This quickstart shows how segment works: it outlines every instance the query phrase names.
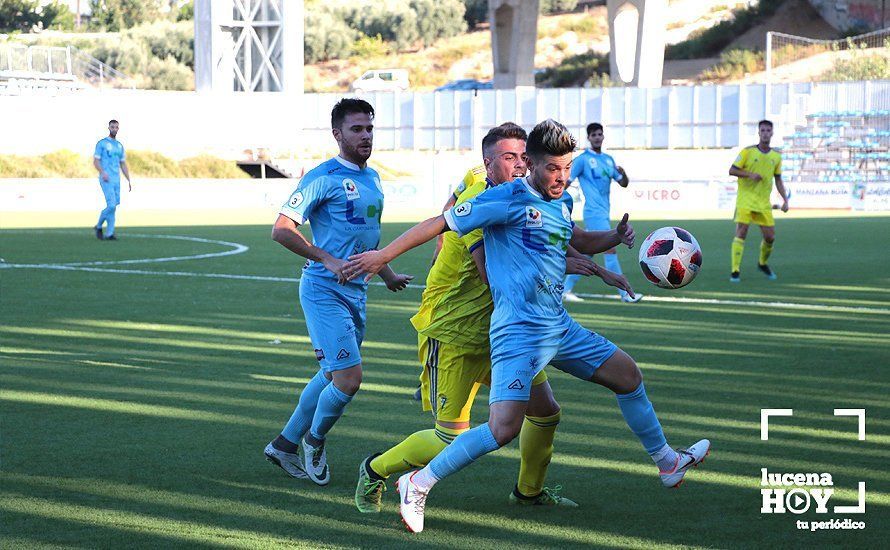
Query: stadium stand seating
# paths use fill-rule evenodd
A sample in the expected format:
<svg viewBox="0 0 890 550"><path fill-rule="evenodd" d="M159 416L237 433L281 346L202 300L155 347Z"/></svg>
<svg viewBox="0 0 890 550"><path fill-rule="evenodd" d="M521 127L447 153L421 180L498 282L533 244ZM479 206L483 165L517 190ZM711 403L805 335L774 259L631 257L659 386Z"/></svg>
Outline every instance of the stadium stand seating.
<svg viewBox="0 0 890 550"><path fill-rule="evenodd" d="M816 112L806 115L806 126L797 127L795 133L785 136L782 154L786 181L835 183L840 182L890 182L890 110L872 110L868 111L836 111Z"/></svg>

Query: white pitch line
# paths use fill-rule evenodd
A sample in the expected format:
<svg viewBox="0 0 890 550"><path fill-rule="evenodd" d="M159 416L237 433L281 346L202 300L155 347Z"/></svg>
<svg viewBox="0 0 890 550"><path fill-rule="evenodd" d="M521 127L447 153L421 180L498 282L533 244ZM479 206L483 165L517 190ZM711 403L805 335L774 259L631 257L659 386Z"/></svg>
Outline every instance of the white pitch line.
<svg viewBox="0 0 890 550"><path fill-rule="evenodd" d="M128 233L126 237L168 239L204 243L215 244L232 247L232 249L220 252L183 256L110 261L79 262L59 264L69 266L114 265L153 263L157 263L186 260L193 260L227 256L239 254L247 251L250 247L238 243L194 237L171 235L131 234Z"/></svg>
<svg viewBox="0 0 890 550"><path fill-rule="evenodd" d="M297 277L285 277L175 271L159 271L128 269L117 269L66 264L0 264L0 268L41 269L126 274L207 278L256 281L298 283L301 279ZM821 304L803 304L799 303L710 299L702 298L650 296L645 297L645 302L683 303L709 305L731 305L831 312L890 314L890 309L852 306L837 306ZM595 294L578 294L582 297L609 300L619 299L617 295ZM424 289L426 285L408 284L407 288ZM382 281L372 281L368 285L379 286L386 286Z"/></svg>

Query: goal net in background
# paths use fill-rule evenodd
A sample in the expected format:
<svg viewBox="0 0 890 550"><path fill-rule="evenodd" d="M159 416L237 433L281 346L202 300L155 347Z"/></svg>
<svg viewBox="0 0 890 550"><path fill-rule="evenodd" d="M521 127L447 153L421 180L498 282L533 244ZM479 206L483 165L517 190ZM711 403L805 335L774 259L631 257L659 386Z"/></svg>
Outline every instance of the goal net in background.
<svg viewBox="0 0 890 550"><path fill-rule="evenodd" d="M766 34L765 63L766 76L769 83L786 80L787 77L793 78L802 72L808 73L811 78L828 72L839 61L848 60L871 55L890 55L890 27L844 39L830 40L820 40L770 31ZM809 65L805 71L794 69L803 64Z"/></svg>

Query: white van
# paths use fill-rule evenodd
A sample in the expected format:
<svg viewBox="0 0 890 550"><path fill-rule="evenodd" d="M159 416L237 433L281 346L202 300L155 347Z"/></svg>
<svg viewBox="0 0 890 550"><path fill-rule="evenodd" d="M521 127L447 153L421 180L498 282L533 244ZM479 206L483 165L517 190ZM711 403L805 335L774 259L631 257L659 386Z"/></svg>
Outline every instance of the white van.
<svg viewBox="0 0 890 550"><path fill-rule="evenodd" d="M405 91L409 88L408 73L406 69L376 69L367 71L350 85L350 91L359 92L390 91Z"/></svg>

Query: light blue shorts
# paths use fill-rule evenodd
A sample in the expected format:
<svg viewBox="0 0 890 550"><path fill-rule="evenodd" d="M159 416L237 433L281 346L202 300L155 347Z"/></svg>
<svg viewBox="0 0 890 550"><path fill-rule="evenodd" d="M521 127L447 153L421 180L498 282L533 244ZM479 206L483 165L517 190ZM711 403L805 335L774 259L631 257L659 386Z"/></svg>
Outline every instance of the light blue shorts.
<svg viewBox="0 0 890 550"><path fill-rule="evenodd" d="M310 338L318 361L325 372L340 370L352 367L361 363L360 348L364 336L366 317L366 292L355 285L340 286L333 278L317 277L303 273L300 281L299 294Z"/></svg>
<svg viewBox="0 0 890 550"><path fill-rule="evenodd" d="M531 382L535 375L549 363L558 369L583 380L590 380L598 368L615 353L618 347L606 338L583 327L564 312L558 327L543 334L540 330L524 331L520 338L515 335L505 335L492 341L492 366L489 404L504 401L529 401Z"/></svg>
<svg viewBox="0 0 890 550"><path fill-rule="evenodd" d="M120 203L120 180L103 181L100 176L100 185L106 202L106 206L110 208L117 207Z"/></svg>
<svg viewBox="0 0 890 550"><path fill-rule="evenodd" d="M611 229L610 221L608 217L604 217L600 215L593 216L589 216L585 214L583 218L584 224L584 229L590 231L606 231Z"/></svg>

